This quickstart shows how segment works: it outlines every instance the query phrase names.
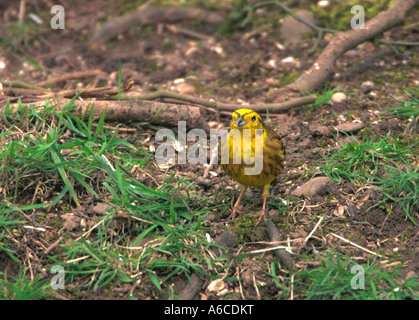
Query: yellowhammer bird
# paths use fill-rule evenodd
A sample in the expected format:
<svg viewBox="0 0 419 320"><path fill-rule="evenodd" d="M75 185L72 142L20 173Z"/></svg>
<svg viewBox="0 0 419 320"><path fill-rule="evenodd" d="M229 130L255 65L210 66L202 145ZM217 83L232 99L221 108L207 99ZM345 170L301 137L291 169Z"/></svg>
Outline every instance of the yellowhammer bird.
<svg viewBox="0 0 419 320"><path fill-rule="evenodd" d="M257 224L263 219L265 220L265 213L266 201L272 181L281 173L284 167L285 149L284 145L281 139L275 131L264 123L259 115L255 111L248 109L240 109L232 113L232 121L230 125L230 130L225 140L222 140L218 160L224 170L227 174L241 185L242 190L233 208L231 219L234 219L244 193L249 186L259 187L263 187L263 205Z"/></svg>

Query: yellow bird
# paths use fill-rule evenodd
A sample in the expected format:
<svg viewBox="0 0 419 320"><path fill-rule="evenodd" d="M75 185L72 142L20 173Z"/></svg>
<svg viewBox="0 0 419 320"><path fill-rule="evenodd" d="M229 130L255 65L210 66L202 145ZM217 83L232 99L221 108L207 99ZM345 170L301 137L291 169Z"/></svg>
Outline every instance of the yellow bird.
<svg viewBox="0 0 419 320"><path fill-rule="evenodd" d="M275 131L264 123L258 113L249 109L239 109L232 113L232 121L230 125L230 130L226 138L221 143L218 160L225 172L232 178L241 185L242 190L233 208L231 219L235 218L239 205L244 193L249 186L259 187L263 187L263 205L257 224L263 219L266 220L265 215L266 201L272 181L282 172L284 167L285 149L284 145L281 139ZM225 155L223 159L223 152Z"/></svg>

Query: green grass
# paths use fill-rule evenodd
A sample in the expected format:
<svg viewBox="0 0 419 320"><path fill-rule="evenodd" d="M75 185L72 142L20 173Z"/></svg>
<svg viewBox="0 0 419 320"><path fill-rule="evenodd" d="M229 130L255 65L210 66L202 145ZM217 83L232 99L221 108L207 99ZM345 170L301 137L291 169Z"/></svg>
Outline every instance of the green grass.
<svg viewBox="0 0 419 320"><path fill-rule="evenodd" d="M40 276L36 276L32 281L29 281L27 276L22 272L16 277L11 276L0 272L0 300L38 300L46 297L52 290L48 279L43 279L42 280Z"/></svg>
<svg viewBox="0 0 419 320"><path fill-rule="evenodd" d="M407 218L416 223L413 213L418 211L419 207L419 171L417 166L413 168L407 165L401 168L384 165L386 174L385 176L377 176L372 183L384 196L384 200L376 204L378 205L390 201L399 205L406 214Z"/></svg>
<svg viewBox="0 0 419 320"><path fill-rule="evenodd" d="M184 274L187 278L193 270L207 276L219 268L214 260L209 260L205 254L209 245L204 237L207 230L202 224L204 217L216 206L207 199L198 196L193 183L175 172L166 174L159 188L146 186L126 174L121 165L130 170L135 166L142 168L147 165L152 155L149 151L118 138L118 132L103 129L104 114L95 126L91 110L86 115L86 123L72 114L73 107L71 102L61 111L56 111L53 106L47 104L45 108L31 109L21 104L14 110L8 104L1 115L10 128L0 134L1 153L0 185L11 206L0 205L0 249L16 262L21 262L17 243L11 241L13 229L19 227L24 221L16 215L18 209L31 211L48 206L61 215L80 205L85 205L86 199L108 202L110 208L106 214L96 220L90 231L75 239L67 238L58 255L49 255L49 268L55 265L63 265L66 275L66 284L77 283L95 290L114 285L118 282L150 281L156 288L156 296L173 275ZM39 204L31 199L37 183L53 192Z"/></svg>
<svg viewBox="0 0 419 320"><path fill-rule="evenodd" d="M401 146L397 139L390 138L390 132L385 136L376 136L372 138L366 137L359 141L351 139L352 143L344 144L337 140L341 148L335 148L331 150L329 154L325 159L325 163L322 167L325 174L334 181L339 182L346 178L355 184L364 184L368 179L379 174L383 164L392 163L408 164L415 159L413 152L414 145Z"/></svg>
<svg viewBox="0 0 419 320"><path fill-rule="evenodd" d="M333 252L327 251L309 258L308 257L306 262L321 261L318 266L310 268L297 272L295 276L295 284L296 289L305 294L305 299L313 299L317 300L326 299L340 300L344 299L355 300L380 300L419 299L419 282L417 277L413 277L403 282L400 279L400 274L401 264L394 267L387 267L386 263L380 264L376 259L360 265L349 256ZM363 270L364 276L362 277L360 270ZM363 280L363 289L361 284Z"/></svg>
<svg viewBox="0 0 419 320"><path fill-rule="evenodd" d="M341 147L332 149L324 159L325 163L321 166L324 174L334 181L339 183L346 179L359 188L364 186L376 188L385 198L375 205L386 203L397 204L406 213L406 217L415 223L419 206L418 194L419 176L417 160L418 141L412 125L417 122L419 102L417 90L405 90L410 100L399 100L403 105L390 108L386 114L401 120L409 118L404 134L394 138L391 132L384 136L378 136L372 133L372 137L365 135L363 139L357 141L351 138L351 143L344 144L336 139ZM408 128L411 132L407 135Z"/></svg>
<svg viewBox="0 0 419 320"><path fill-rule="evenodd" d="M1 202L0 205L0 252L2 252L9 256L14 262L19 262L15 254L15 250L11 249L13 247L13 243L12 238L13 230L17 229L23 222L24 224L23 218L19 216L17 211L14 207L10 208L6 203Z"/></svg>
<svg viewBox="0 0 419 320"><path fill-rule="evenodd" d="M416 128L416 131L418 126L419 112L419 90L405 89L405 93L408 95L408 100L397 99L395 100L403 104L397 106L388 108L387 113L394 117L402 119L409 118L409 122L410 121L405 130L405 133L409 132L412 134Z"/></svg>
<svg viewBox="0 0 419 320"><path fill-rule="evenodd" d="M411 165L417 158L415 154L415 144L410 144L403 146L399 143L397 139L390 138L390 132L385 136L371 138L367 137L359 141L352 140L352 142L347 144L343 144L339 141L340 148L332 149L329 154L325 159L325 163L321 166L324 174L334 181L341 183L343 179L347 179L357 187L366 186L375 187L384 195L384 199L376 205L386 202L398 203L405 212L407 217L413 221L418 208L418 195L419 175L418 168Z"/></svg>

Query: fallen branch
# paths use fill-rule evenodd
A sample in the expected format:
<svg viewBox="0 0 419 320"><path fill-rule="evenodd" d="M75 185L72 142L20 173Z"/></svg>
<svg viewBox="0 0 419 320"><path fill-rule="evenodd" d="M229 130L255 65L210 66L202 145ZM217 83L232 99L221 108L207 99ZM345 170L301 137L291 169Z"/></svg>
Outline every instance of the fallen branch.
<svg viewBox="0 0 419 320"><path fill-rule="evenodd" d="M207 129L207 124L203 121L199 108L191 106L179 105L150 101L141 100L129 101L88 101L76 100L72 103L76 108L72 113L81 118L85 118L89 116L91 107L93 106L93 119L98 120L106 110L106 120L111 121L137 121L148 122L152 121L173 126L178 126L178 121L186 120L186 125L191 128L200 128ZM47 100L49 105L56 105L55 110L60 111L72 100L63 98L57 97ZM30 104L31 106L40 107L45 106L46 101L38 101ZM11 108L18 106L14 103Z"/></svg>
<svg viewBox="0 0 419 320"><path fill-rule="evenodd" d="M159 90L154 92L138 96L121 95L121 97L120 106L114 101L110 101L106 102L102 100L94 102L97 107L107 104L112 109L117 109L123 106L131 108L138 108L137 114L133 120L125 115L120 118L108 120L117 120L121 121L125 120L140 121L137 116L142 114L142 107L145 100L151 101L161 99L169 99L175 102L189 103L200 106L205 109L220 113L227 112L232 112L238 109L247 107L245 105L217 102L164 90ZM64 97L70 99L77 95L84 99L89 98L98 98L117 99L118 88L114 87L106 87L86 89L77 89L65 90L54 92L44 89L39 90L22 88L4 87L3 90L6 96L22 98L22 101L38 105L43 105L45 99L51 99L57 103L65 105L69 100L63 100ZM276 103L258 103L248 106L258 112L263 112L278 113L286 111L292 108L314 103L316 99L316 95L310 95ZM192 123L196 124L202 121L197 119L192 122L192 114L186 118ZM179 109L179 114L182 115L185 110ZM167 124L174 124L174 120L170 120ZM200 119L200 114L195 112L194 114ZM177 108L184 108L188 106L179 106ZM161 122L163 118L159 118L157 122ZM85 100L85 104L92 103ZM70 77L71 74L67 74L66 77ZM27 83L24 87L30 87ZM159 107L164 104L158 103ZM171 105L165 102L164 105ZM119 117L117 112L115 117ZM131 109L130 114L134 113Z"/></svg>
<svg viewBox="0 0 419 320"><path fill-rule="evenodd" d="M108 40L120 34L124 33L131 28L144 23L151 24L163 22L173 23L188 20L200 20L206 24L219 24L224 20L220 15L197 8L191 8L173 7L171 8L155 6L144 6L134 13L110 19L104 23L100 29L96 31L92 37L90 42L93 47L96 45L104 43Z"/></svg>
<svg viewBox="0 0 419 320"><path fill-rule="evenodd" d="M214 109L220 111L227 111L232 112L241 108L246 108L246 106L241 104L234 104L210 101L196 97L183 95L173 92L162 90L157 90L159 91L139 96L124 96L121 98L133 100L135 99L150 100L163 99L167 98L176 100L178 101L192 103ZM267 110L272 113L277 113L286 111L292 108L313 103L316 99L316 95L311 95L293 99L292 100L276 103L258 103L247 106L256 112L264 112Z"/></svg>
<svg viewBox="0 0 419 320"><path fill-rule="evenodd" d="M354 29L343 32L339 32L322 52L310 69L308 70L294 82L280 90L277 94L283 94L287 92L313 92L322 86L330 77L333 73L335 63L342 54L364 42L371 39L384 32L402 23L407 15L419 1L417 0L396 0L392 6L387 10L379 14L365 23L365 29Z"/></svg>

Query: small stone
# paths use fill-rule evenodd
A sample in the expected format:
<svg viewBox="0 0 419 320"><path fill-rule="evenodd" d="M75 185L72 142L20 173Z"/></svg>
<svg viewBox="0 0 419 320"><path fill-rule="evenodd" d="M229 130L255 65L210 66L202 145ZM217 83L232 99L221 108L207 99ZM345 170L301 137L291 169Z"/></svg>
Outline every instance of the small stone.
<svg viewBox="0 0 419 320"><path fill-rule="evenodd" d="M342 132L344 132L349 133L358 131L364 128L364 123L360 121L353 121L355 122L350 122L342 123L336 126L336 129Z"/></svg>
<svg viewBox="0 0 419 320"><path fill-rule="evenodd" d="M185 83L183 82L176 85L174 89L179 93L184 95L193 94L195 91L195 87L187 83Z"/></svg>
<svg viewBox="0 0 419 320"><path fill-rule="evenodd" d="M318 1L317 5L320 7L327 7L329 5L329 1L327 0L321 0L323 1Z"/></svg>
<svg viewBox="0 0 419 320"><path fill-rule="evenodd" d="M199 177L196 179L196 183L201 186L202 186L206 189L213 187L213 185L214 183L209 179L201 177Z"/></svg>
<svg viewBox="0 0 419 320"><path fill-rule="evenodd" d="M313 136L320 136L331 137L332 135L332 131L329 127L316 125L310 125L309 128L310 131Z"/></svg>
<svg viewBox="0 0 419 320"><path fill-rule="evenodd" d="M72 214L65 214L61 216L61 217L66 220L63 226L67 231L72 231L76 229L80 226L81 218L76 216Z"/></svg>
<svg viewBox="0 0 419 320"><path fill-rule="evenodd" d="M370 81L366 81L361 84L360 88L363 93L367 93L374 89L375 84L373 83L375 82Z"/></svg>
<svg viewBox="0 0 419 320"><path fill-rule="evenodd" d="M98 215L104 215L108 207L108 205L103 203L98 203L100 204L95 205L92 209L93 212Z"/></svg>
<svg viewBox="0 0 419 320"><path fill-rule="evenodd" d="M303 185L292 192L291 195L296 196L309 196L320 195L320 196L329 192L329 188L333 186L334 185L333 181L326 177L317 177L313 179L304 184Z"/></svg>
<svg viewBox="0 0 419 320"><path fill-rule="evenodd" d="M347 100L347 97L345 93L341 92L337 92L333 94L331 98L332 102L337 103L343 102Z"/></svg>

